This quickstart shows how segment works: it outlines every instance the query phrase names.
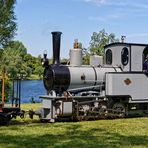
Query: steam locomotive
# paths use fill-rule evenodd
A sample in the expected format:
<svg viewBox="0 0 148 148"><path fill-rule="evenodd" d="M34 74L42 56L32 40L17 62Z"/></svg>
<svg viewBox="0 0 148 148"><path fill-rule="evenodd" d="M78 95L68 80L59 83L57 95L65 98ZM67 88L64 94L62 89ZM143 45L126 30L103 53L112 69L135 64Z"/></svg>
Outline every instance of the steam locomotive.
<svg viewBox="0 0 148 148"><path fill-rule="evenodd" d="M104 47L104 60L102 57L95 55L90 58L90 65L82 65L82 50L78 48L78 44L76 41L74 44L74 49L70 49L70 61L68 64L64 65L60 63L60 48L61 32L52 32L53 44L53 63L51 64L48 63L47 55L45 52L43 60L44 71L43 80L46 91L47 89L47 94L41 97L43 100L43 105L41 109L35 112L35 114L39 115L42 121L48 121L53 122L61 120L91 120L103 118L121 118L133 115L148 115L148 93L147 89L148 79L148 72L143 70L143 63L145 58L148 53L148 44L137 44L120 42L114 43L109 44Z"/></svg>

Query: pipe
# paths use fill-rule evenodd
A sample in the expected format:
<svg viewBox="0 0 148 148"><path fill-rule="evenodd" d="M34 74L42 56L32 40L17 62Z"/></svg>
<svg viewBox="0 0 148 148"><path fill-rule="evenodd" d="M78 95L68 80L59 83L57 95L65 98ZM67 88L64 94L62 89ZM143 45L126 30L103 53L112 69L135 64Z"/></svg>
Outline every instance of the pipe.
<svg viewBox="0 0 148 148"><path fill-rule="evenodd" d="M53 45L53 64L60 64L60 44L61 36L62 32L50 32L52 33Z"/></svg>

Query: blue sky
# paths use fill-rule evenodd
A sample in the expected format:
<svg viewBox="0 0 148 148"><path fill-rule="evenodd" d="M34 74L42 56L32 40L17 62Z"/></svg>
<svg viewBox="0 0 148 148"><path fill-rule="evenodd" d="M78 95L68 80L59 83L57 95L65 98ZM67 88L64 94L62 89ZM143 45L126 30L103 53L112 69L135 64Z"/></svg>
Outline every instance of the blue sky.
<svg viewBox="0 0 148 148"><path fill-rule="evenodd" d="M103 29L105 29L107 33L114 33L119 39L122 35L126 35L126 42L148 43L148 0L17 0L17 3L15 7L15 13L17 18L18 28L17 34L15 40L22 41L29 53L35 56L42 54L44 50L47 50L48 57L52 58L52 48L51 31L62 31L61 48L61 57L65 58L69 57L69 49L72 48L74 39L78 39L83 45L86 49L89 45L90 40L93 32L98 32Z"/></svg>

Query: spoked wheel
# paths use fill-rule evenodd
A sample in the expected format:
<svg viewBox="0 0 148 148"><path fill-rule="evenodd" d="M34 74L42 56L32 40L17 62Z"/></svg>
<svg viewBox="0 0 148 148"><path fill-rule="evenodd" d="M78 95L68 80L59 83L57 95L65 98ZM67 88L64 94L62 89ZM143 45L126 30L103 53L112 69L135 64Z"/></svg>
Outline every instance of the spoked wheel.
<svg viewBox="0 0 148 148"><path fill-rule="evenodd" d="M107 107L106 103L100 103L99 112L99 119L103 119L107 118L107 112L108 114Z"/></svg>
<svg viewBox="0 0 148 148"><path fill-rule="evenodd" d="M120 118L124 118L126 114L126 109L124 104L119 102L118 102L114 104L112 108L114 113L119 115Z"/></svg>

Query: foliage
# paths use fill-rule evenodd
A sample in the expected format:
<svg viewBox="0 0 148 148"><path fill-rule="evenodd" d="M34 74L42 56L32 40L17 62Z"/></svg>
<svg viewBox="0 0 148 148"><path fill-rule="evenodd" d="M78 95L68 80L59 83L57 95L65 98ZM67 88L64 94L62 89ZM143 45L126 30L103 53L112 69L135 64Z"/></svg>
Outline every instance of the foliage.
<svg viewBox="0 0 148 148"><path fill-rule="evenodd" d="M43 66L37 66L35 69L34 73L38 75L40 79L42 78L43 74L43 70L44 70Z"/></svg>
<svg viewBox="0 0 148 148"><path fill-rule="evenodd" d="M122 147L131 148L147 148L148 146L148 118L132 118L128 119L104 120L93 121L73 122L68 122L46 123L40 123L39 119L35 117L32 121L28 116L24 119L19 118L12 120L9 126L0 127L0 134L2 135L0 141L0 148L17 147L34 147L38 148L38 147L65 148L97 148L101 147L106 148L118 148ZM22 105L22 109L29 110L27 109L34 108L36 109L40 106L37 104L30 104L28 105Z"/></svg>
<svg viewBox="0 0 148 148"><path fill-rule="evenodd" d="M41 56L38 57L38 58L31 56L33 55L27 54L27 50L23 44L24 43L22 43L18 41L11 41L8 45L4 47L6 48L0 50L0 72L1 76L4 75L5 75L5 80L8 78L13 79L17 78L21 78L25 79L31 76L31 74L35 74L39 76L40 80L41 79L43 72L43 68L41 65ZM11 89L11 85L10 85L9 81L6 81L5 84L5 98L8 99L8 95ZM1 89L1 83L0 85L0 91ZM1 93L0 95L1 97Z"/></svg>
<svg viewBox="0 0 148 148"><path fill-rule="evenodd" d="M39 76L41 78L43 74L43 68L41 62L41 56L40 54L37 58L32 56L31 54L26 54L24 57L24 62L27 64L25 65L31 69L31 74L35 74Z"/></svg>
<svg viewBox="0 0 148 148"><path fill-rule="evenodd" d="M9 42L9 44L5 47L11 48L13 50L17 50L20 56L24 59L24 56L27 54L27 50L25 46L24 46L22 42L18 41L13 41Z"/></svg>
<svg viewBox="0 0 148 148"><path fill-rule="evenodd" d="M89 65L89 61L90 55L88 52L87 54L83 55L83 59L82 60L84 65Z"/></svg>
<svg viewBox="0 0 148 148"><path fill-rule="evenodd" d="M83 64L89 64L89 59L90 55L101 55L101 57L104 53L104 46L110 43L117 42L120 40L116 38L114 33L109 33L111 34L106 33L105 29L102 29L102 30L97 33L98 32L93 32L92 36L91 37L90 45L88 49L89 50L85 50L85 53L83 57Z"/></svg>
<svg viewBox="0 0 148 148"><path fill-rule="evenodd" d="M4 68L6 69L6 73L10 78L14 78L18 76L17 75L24 72L25 70L26 72L26 68L24 64L22 59L23 57L22 53L21 51L24 49L24 45L23 47L22 43L16 42L16 45L15 42L11 43L10 41L9 45L7 45L4 49L2 54L2 58L0 60L1 65L1 69L5 69ZM21 49L21 47L19 46L15 46L19 44L20 44L22 46L22 50Z"/></svg>
<svg viewBox="0 0 148 148"><path fill-rule="evenodd" d="M14 5L16 1L17 0L0 0L0 48L2 48L4 46L14 37L15 33L15 32L17 28L15 20L16 20L14 12Z"/></svg>
<svg viewBox="0 0 148 148"><path fill-rule="evenodd" d="M17 76L20 70L21 69L23 68L22 63L22 58L20 54L20 52L17 48L10 46L7 45L5 48L6 49L1 50L0 63L0 74L3 76L5 76L5 98L8 99L8 95L10 90L11 90L11 86L10 83L7 78L10 77L8 78L13 78ZM0 83L0 91L2 85ZM14 50L15 49L17 50Z"/></svg>
<svg viewBox="0 0 148 148"><path fill-rule="evenodd" d="M41 77L43 72L43 69L41 65L41 56L36 57L38 58L32 56L31 54L27 54L27 50L23 44L24 43L22 43L18 41L11 41L4 49L0 51L1 52L0 61L0 67L1 73L4 68L6 69L6 73L9 78L15 78L21 75L22 76L25 78L30 77L31 74L36 74L40 76L38 77Z"/></svg>
<svg viewBox="0 0 148 148"><path fill-rule="evenodd" d="M64 58L60 60L60 63L64 65L68 64L69 60L65 58Z"/></svg>
<svg viewBox="0 0 148 148"><path fill-rule="evenodd" d="M93 35L91 37L90 45L89 50L90 48L90 53L94 55L94 54L99 55L103 55L103 50L104 46L110 43L116 42L119 41L119 40L115 38L115 34L111 33L109 34L105 32L105 29L102 30L98 32L100 33L94 32L93 31Z"/></svg>

